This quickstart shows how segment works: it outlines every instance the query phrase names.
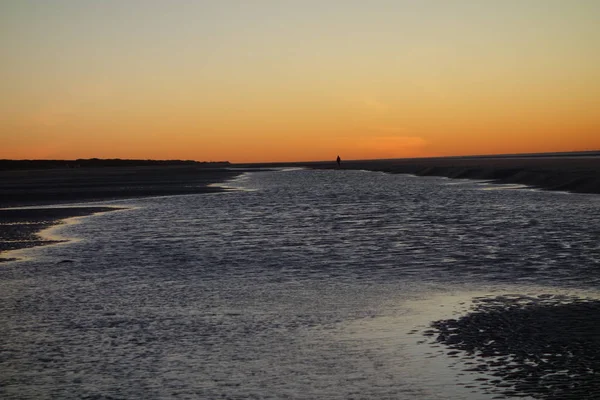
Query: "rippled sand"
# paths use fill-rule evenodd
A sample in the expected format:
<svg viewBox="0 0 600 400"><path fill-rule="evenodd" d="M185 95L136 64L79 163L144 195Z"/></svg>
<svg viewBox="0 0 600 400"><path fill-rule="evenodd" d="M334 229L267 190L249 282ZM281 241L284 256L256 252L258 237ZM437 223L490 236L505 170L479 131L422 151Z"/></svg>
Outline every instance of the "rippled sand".
<svg viewBox="0 0 600 400"><path fill-rule="evenodd" d="M470 366L443 343L428 344L437 336L420 337L430 322L462 318L471 299L485 295L563 293L579 296L598 287L600 203L594 196L521 190L489 190L475 182L448 186L448 180L356 171L294 171L247 173L227 185L244 191L111 202L128 210L86 217L80 224L56 227L55 234L80 240L66 244L25 250L28 261L2 263L0 270L0 368L3 378L1 398L305 398L486 399L498 396L483 387L479 371L463 371Z"/></svg>
<svg viewBox="0 0 600 400"><path fill-rule="evenodd" d="M461 358L464 362L464 370L482 372L480 380L486 383L481 387L489 393L500 393L507 397L528 396L544 399L597 399L600 394L600 306L600 300L561 295L544 294L535 296L511 295L479 297L474 299L475 305L472 311L459 318L436 321L431 326L435 329L425 331L425 336L435 336L435 343L443 343L450 349L459 351L448 351L447 355Z"/></svg>
<svg viewBox="0 0 600 400"><path fill-rule="evenodd" d="M0 209L0 256L5 252L10 251L44 245L53 244L66 241L65 239L52 237L47 233L44 235L40 235L40 231L48 231L51 227L64 222L65 220L105 212L114 211L120 209L113 207L51 207L49 208L22 208ZM0 262L14 260L17 258L0 258Z"/></svg>

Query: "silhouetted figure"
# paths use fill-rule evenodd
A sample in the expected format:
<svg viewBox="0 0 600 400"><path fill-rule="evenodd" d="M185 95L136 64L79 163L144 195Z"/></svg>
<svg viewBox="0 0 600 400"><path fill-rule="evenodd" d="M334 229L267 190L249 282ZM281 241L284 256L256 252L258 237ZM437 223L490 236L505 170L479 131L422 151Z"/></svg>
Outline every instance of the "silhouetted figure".
<svg viewBox="0 0 600 400"><path fill-rule="evenodd" d="M341 159L339 155L337 157L336 163L337 161L338 168L341 167Z"/></svg>

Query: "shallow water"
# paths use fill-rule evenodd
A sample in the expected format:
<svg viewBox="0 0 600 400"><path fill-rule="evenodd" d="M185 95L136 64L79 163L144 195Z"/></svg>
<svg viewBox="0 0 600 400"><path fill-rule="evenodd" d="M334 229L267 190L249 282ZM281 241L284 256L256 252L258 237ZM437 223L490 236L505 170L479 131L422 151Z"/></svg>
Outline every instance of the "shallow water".
<svg viewBox="0 0 600 400"><path fill-rule="evenodd" d="M538 191L471 182L356 171L287 170L246 174L227 184L231 192L101 203L132 206L130 210L91 216L45 233L79 240L17 253L31 259L0 265L0 370L3 377L0 394L4 398L324 398L491 399L474 384L475 375L461 375L455 361L409 332L425 328L429 322L465 310L473 296L491 293L565 293L592 296L600 283L600 196Z"/></svg>

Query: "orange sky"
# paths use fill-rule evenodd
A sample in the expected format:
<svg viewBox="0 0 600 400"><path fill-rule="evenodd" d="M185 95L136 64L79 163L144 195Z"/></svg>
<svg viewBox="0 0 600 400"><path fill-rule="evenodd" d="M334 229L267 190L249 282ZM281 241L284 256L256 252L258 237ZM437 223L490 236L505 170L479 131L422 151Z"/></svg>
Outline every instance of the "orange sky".
<svg viewBox="0 0 600 400"><path fill-rule="evenodd" d="M110 0L104 2L9 0L0 3L0 45L4 51L0 71L0 158L129 158L227 160L234 162L314 160L333 159L338 154L347 159L586 150L600 150L600 2L592 0L468 1L302 1L213 2Z"/></svg>

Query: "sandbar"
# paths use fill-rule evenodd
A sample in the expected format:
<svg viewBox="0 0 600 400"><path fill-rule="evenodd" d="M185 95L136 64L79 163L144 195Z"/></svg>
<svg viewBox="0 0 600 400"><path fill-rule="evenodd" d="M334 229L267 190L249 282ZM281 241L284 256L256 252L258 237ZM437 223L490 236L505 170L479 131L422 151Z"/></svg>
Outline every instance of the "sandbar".
<svg viewBox="0 0 600 400"><path fill-rule="evenodd" d="M584 193L600 194L600 152L580 152L576 153L552 153L517 155L452 157L421 158L378 160L360 160L342 161L340 168L335 161L320 162L253 164L245 167L301 167L319 169L363 170L423 176L437 176L458 179L482 180L502 184L521 184L540 189Z"/></svg>
<svg viewBox="0 0 600 400"><path fill-rule="evenodd" d="M68 218L115 210L109 207L77 207L31 208L36 206L77 204L86 202L143 197L221 192L227 190L217 185L240 174L241 170L231 170L227 168L211 168L201 164L193 165L121 166L74 168L49 168L0 170L0 262L12 260L1 255L6 251L56 243L39 236L39 232ZM29 208L13 208L29 206Z"/></svg>

